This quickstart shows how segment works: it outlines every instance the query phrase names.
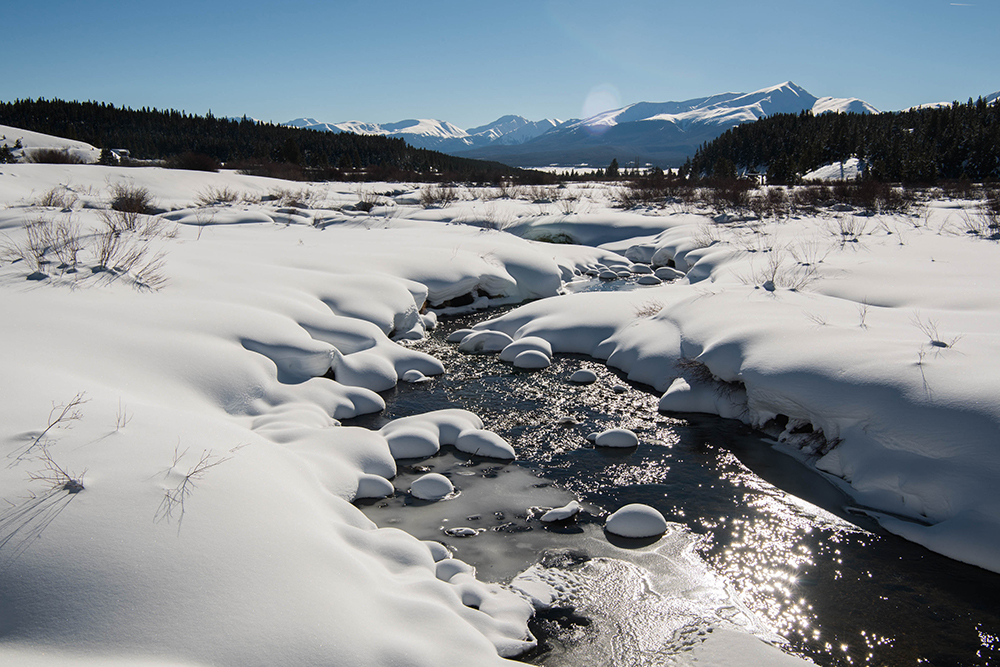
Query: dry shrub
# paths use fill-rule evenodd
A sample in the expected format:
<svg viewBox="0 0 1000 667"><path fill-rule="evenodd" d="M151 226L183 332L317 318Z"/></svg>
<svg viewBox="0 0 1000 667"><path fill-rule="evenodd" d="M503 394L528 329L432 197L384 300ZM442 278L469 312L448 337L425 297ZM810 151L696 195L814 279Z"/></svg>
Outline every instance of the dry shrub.
<svg viewBox="0 0 1000 667"><path fill-rule="evenodd" d="M421 188L420 198L421 204L424 208L439 207L446 207L450 204L458 200L458 195L454 186L450 184L444 184L442 185L429 185Z"/></svg>
<svg viewBox="0 0 1000 667"><path fill-rule="evenodd" d="M209 186L196 195L196 202L201 206L210 206L222 204L228 204L246 200L246 195L242 194L234 189L227 186L217 187Z"/></svg>
<svg viewBox="0 0 1000 667"><path fill-rule="evenodd" d="M31 149L25 151L25 160L30 163L61 164L86 164L85 160L74 154L67 149L44 148L40 149Z"/></svg>
<svg viewBox="0 0 1000 667"><path fill-rule="evenodd" d="M31 204L35 206L64 209L70 209L78 200L77 195L68 190L65 186L57 186L48 191Z"/></svg>

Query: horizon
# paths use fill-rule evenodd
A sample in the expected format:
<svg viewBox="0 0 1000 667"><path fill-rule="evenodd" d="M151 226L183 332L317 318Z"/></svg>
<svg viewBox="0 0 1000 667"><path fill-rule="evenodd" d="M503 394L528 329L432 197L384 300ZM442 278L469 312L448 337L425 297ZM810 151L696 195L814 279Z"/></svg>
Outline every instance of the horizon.
<svg viewBox="0 0 1000 667"><path fill-rule="evenodd" d="M334 124L354 120L377 124L425 118L449 122L463 129L485 125L504 115L520 115L530 120L583 118L638 102L680 101L726 92L748 93L791 80L817 97L859 98L885 112L935 102L963 101L1000 91L993 64L997 58L993 28L1000 20L1000 9L994 4L931 2L842 3L835 7L806 5L786 0L751 6L724 0L696 5L662 4L652 7L626 0L612 15L602 3L547 0L541 6L516 3L503 9L447 2L418 6L392 1L373 6L354 1L319 7L303 2L278 5L262 1L194 3L182 0L168 7L100 1L93 3L24 3L9 10L8 25L17 26L0 45L0 57L20 64L5 76L5 100L42 98L102 102L134 108L151 107L219 117L249 117L280 124L302 117Z"/></svg>

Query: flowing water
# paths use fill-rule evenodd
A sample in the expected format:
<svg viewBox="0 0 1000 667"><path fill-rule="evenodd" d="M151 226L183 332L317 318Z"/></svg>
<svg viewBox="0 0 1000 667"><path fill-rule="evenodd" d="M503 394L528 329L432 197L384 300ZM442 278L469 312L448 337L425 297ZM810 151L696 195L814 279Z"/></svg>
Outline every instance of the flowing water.
<svg viewBox="0 0 1000 667"><path fill-rule="evenodd" d="M559 355L548 369L522 372L490 355L463 355L444 341L448 333L483 318L470 316L446 321L419 348L444 360L449 373L423 384L399 386L384 395L388 406L383 413L348 422L376 428L390 419L454 406L473 411L516 447L518 462L506 464L465 455L446 447L437 458L401 463L395 498L359 504L378 525L397 525L422 538L439 540L476 568L482 580L506 582L526 568L525 582L542 582L558 593L550 609L539 612L533 626L541 646L524 660L551 665L674 664L712 633L736 627L823 665L1000 665L1000 576L944 558L884 532L870 520L844 510L851 503L834 485L739 422L706 415L658 414L656 393L629 384L595 360ZM672 525L660 541L621 540L602 532L602 513L636 501L656 507ZM439 503L418 502L406 493L411 479L430 470L447 474L462 492L456 499ZM629 450L594 448L586 434L614 427L628 428L639 434L640 446ZM555 527L538 521L543 508L563 505L576 496L586 507L577 521ZM572 385L567 378L580 367L596 371L599 381L590 385Z"/></svg>

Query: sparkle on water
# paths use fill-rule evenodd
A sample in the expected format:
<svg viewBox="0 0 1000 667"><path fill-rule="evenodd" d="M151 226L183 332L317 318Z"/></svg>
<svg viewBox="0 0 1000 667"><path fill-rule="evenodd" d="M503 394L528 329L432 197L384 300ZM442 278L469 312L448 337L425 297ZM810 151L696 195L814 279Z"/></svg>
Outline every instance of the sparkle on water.
<svg viewBox="0 0 1000 667"><path fill-rule="evenodd" d="M528 658L539 664L632 664L631 648L600 633L630 631L621 616L593 624L611 602L599 584L614 573L619 586L648 577L658 602L620 611L626 616L643 615L644 641L663 644L642 654L642 664L674 664L673 656L706 636L724 618L762 637L785 638L784 648L823 665L872 665L881 664L986 665L1000 660L1000 576L947 559L883 532L868 518L847 513L848 500L833 485L738 422L702 415L673 416L657 413L658 396L639 387L614 392L625 380L593 359L558 355L548 369L522 372L490 355L464 355L443 341L449 332L476 322L469 317L445 322L427 341L414 344L445 362L448 373L422 385L402 385L386 393L386 411L351 422L375 428L393 418L454 406L479 413L487 427L513 443L519 458L515 464L488 462L450 452L401 470L396 497L362 507L379 525L400 525L422 538L444 541L488 580L501 581L533 565L541 553L584 549L587 565L573 568L576 595L570 616L538 621L551 636L547 647ZM417 504L405 496L409 476L432 470L446 474L463 492L457 500L469 501L473 487L489 495L485 503L460 516L437 515L421 525ZM675 527L658 545L609 545L599 514L635 501L656 507ZM653 570L664 558L642 561L668 544L680 554L683 545L716 579L714 583L691 562L678 570L670 557L672 576L701 577L699 585L667 583ZM560 506L573 495L586 503L578 525L549 530L526 505ZM639 435L639 447L628 450L597 448L586 440L587 433L625 427ZM694 587L714 591L696 623L693 609L680 612ZM566 379L580 367L594 370L600 379L592 385L572 385ZM443 529L458 524L475 530L472 537L450 536ZM499 477L509 477L513 485L491 493L485 489ZM721 585L729 600L717 597ZM553 569L546 576L567 576Z"/></svg>

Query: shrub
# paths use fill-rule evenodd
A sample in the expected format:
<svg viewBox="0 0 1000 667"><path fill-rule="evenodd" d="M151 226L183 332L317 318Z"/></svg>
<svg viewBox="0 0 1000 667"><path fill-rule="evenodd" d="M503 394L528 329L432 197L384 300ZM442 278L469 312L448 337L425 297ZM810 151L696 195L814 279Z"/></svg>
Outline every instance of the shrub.
<svg viewBox="0 0 1000 667"><path fill-rule="evenodd" d="M458 196L456 190L451 184L444 185L433 185L422 187L420 197L421 205L425 208L429 208L435 206L445 207L458 200Z"/></svg>
<svg viewBox="0 0 1000 667"><path fill-rule="evenodd" d="M65 209L71 208L77 202L78 197L64 186L57 186L48 191L32 204L36 206Z"/></svg>
<svg viewBox="0 0 1000 667"><path fill-rule="evenodd" d="M65 149L44 148L25 151L26 160L31 163L62 164L84 164L85 160Z"/></svg>
<svg viewBox="0 0 1000 667"><path fill-rule="evenodd" d="M245 200L245 196L237 191L226 186L218 187L208 186L206 189L198 193L196 197L196 202L201 206L211 206L221 204L230 204L238 201Z"/></svg>

